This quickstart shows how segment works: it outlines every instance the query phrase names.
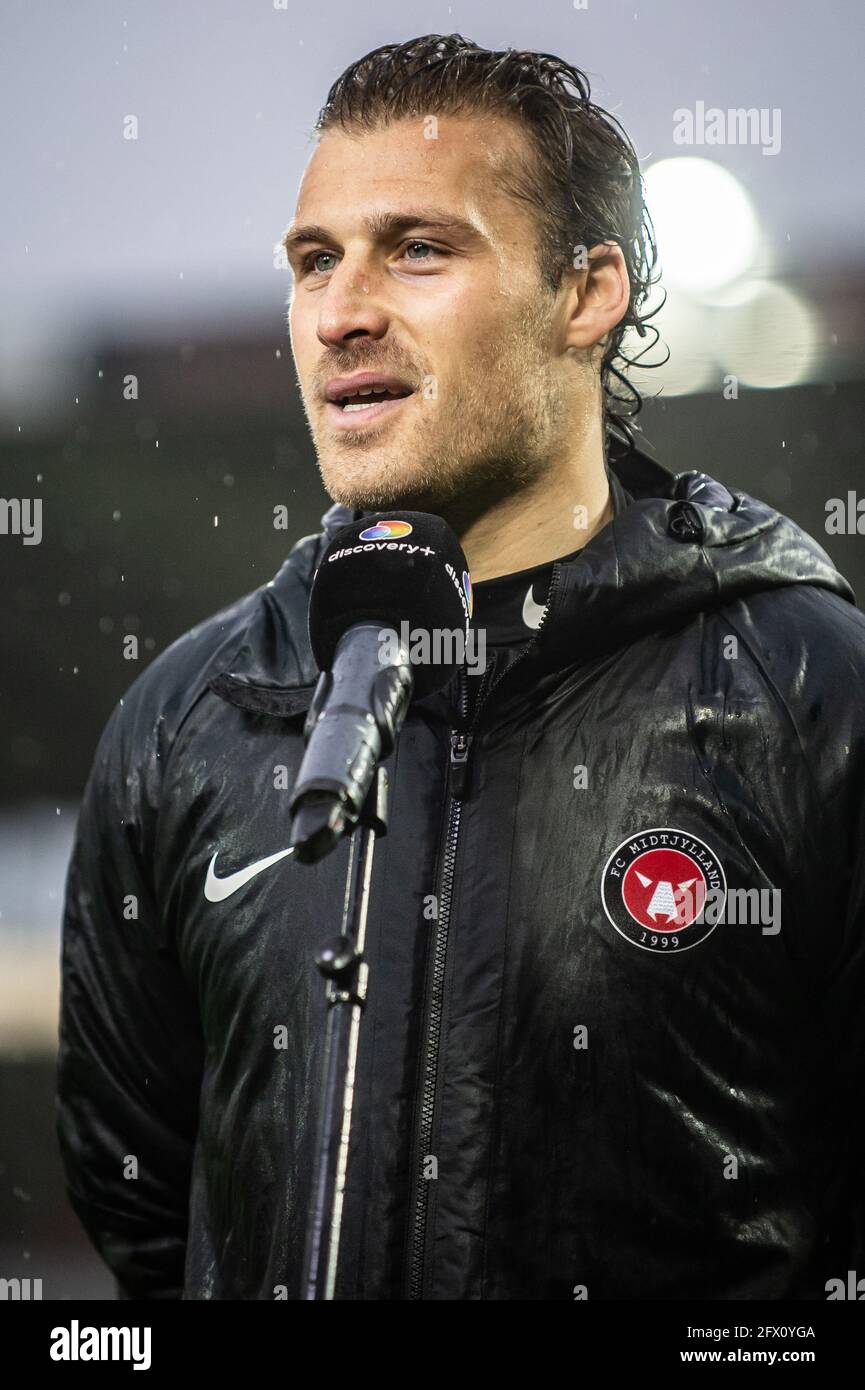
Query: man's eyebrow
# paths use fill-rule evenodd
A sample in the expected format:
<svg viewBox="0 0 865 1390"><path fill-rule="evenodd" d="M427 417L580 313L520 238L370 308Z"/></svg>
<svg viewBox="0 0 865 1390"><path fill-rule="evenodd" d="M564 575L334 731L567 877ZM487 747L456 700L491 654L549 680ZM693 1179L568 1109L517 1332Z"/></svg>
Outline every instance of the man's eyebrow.
<svg viewBox="0 0 865 1390"><path fill-rule="evenodd" d="M440 232L461 235L477 242L484 239L480 229L473 223L444 211L435 209L422 209L399 214L386 212L374 213L364 220L364 227L371 236L382 237L419 227ZM336 239L325 227L314 224L302 224L288 229L281 242L287 254L304 245L314 243L332 244Z"/></svg>

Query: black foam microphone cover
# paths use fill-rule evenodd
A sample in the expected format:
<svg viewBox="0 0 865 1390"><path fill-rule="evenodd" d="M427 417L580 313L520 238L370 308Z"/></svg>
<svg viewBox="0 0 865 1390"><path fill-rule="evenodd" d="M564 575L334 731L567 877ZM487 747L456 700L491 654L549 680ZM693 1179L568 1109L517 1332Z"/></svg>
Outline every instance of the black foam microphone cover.
<svg viewBox="0 0 865 1390"><path fill-rule="evenodd" d="M330 669L339 638L353 625L371 621L401 637L404 632L429 635L429 644L416 643L417 650L426 654L421 662L412 657L415 695L420 698L443 687L464 659L472 612L472 590L465 555L453 531L441 517L427 513L407 511L385 511L365 515L340 529L333 537L314 575L309 604L309 635L313 654L320 670ZM433 633L462 634L463 643L433 640Z"/></svg>

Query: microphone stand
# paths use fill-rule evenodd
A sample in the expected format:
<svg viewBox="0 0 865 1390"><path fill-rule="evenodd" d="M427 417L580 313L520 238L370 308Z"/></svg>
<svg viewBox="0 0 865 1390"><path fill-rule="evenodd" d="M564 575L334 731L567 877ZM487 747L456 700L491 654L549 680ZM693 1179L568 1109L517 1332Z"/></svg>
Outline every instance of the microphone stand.
<svg viewBox="0 0 865 1390"><path fill-rule="evenodd" d="M388 778L385 768L379 764L357 822L349 831L349 853L340 937L325 944L316 956L316 964L326 983L327 1015L320 1110L317 1130L315 1172L306 1235L302 1297L306 1300L334 1300L346 1184L355 1074L361 1016L365 1003L368 969L363 957L370 884L376 836L386 834Z"/></svg>
<svg viewBox="0 0 865 1390"><path fill-rule="evenodd" d="M305 723L306 747L291 802L291 846L299 862L316 862L348 835L350 844L339 938L326 942L314 960L326 983L327 1016L313 1184L307 1223L301 1299L334 1300L347 1175L358 1039L368 980L368 967L363 958L375 839L387 832L387 774L380 761L390 753L413 691L413 674L407 650L401 642L386 663L381 663L380 625L370 620L351 627L338 642L332 666L322 670Z"/></svg>

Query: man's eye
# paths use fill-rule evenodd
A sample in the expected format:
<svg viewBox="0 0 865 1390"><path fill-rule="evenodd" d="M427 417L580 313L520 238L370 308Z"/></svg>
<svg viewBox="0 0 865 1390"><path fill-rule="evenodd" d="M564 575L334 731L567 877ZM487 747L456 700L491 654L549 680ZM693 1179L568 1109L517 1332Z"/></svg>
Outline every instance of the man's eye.
<svg viewBox="0 0 865 1390"><path fill-rule="evenodd" d="M304 260L304 268L307 270L313 270L319 273L325 274L334 268L333 265L322 265L318 263L324 260L330 260L334 262L337 260L336 254L331 252L321 251L312 253Z"/></svg>
<svg viewBox="0 0 865 1390"><path fill-rule="evenodd" d="M414 240L406 244L404 252L407 259L418 261L437 256L443 256L448 253L424 241ZM422 253L419 255L410 254L419 248Z"/></svg>

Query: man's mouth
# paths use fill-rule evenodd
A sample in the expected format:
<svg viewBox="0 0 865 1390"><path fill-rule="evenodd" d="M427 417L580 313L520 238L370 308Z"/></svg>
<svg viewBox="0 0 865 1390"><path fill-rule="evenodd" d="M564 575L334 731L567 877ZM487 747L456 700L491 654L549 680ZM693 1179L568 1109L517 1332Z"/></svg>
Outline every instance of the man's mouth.
<svg viewBox="0 0 865 1390"><path fill-rule="evenodd" d="M337 402L344 412L361 411L369 409L381 400L388 400L401 399L411 393L407 392L394 392L384 388L375 388L367 387L339 398Z"/></svg>
<svg viewBox="0 0 865 1390"><path fill-rule="evenodd" d="M332 404L347 412L369 410L384 400L402 400L413 394L413 388L400 377L393 377L383 371L357 371L353 377L334 377L328 382L325 394Z"/></svg>
<svg viewBox="0 0 865 1390"><path fill-rule="evenodd" d="M344 378L335 378L327 384L328 415L332 418L350 420L353 426L360 423L361 419L378 417L393 408L393 403L403 400L414 394L413 388L403 380L384 374L368 372Z"/></svg>

